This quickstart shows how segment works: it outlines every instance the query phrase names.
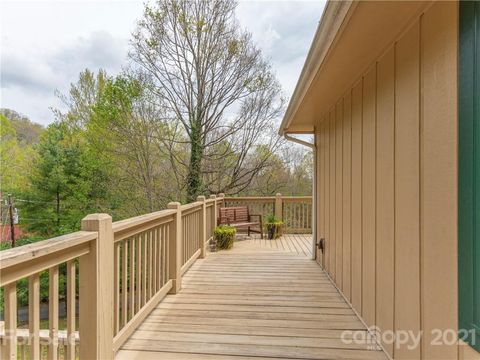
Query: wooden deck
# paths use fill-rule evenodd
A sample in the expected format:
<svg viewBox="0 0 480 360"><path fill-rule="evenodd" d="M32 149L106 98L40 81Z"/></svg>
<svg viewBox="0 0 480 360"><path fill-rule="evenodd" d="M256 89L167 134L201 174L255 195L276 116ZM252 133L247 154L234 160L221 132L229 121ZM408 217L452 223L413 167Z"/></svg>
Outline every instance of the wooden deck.
<svg viewBox="0 0 480 360"><path fill-rule="evenodd" d="M197 261L185 275L181 292L176 295L168 295L150 314L117 354L116 359L273 359L387 359L383 353L367 342L362 344L348 343L342 339L345 330L359 331L363 335L367 334L365 328L317 264L307 258L309 248L303 248L301 237L287 237L271 243L255 239L236 242L233 250L208 254L206 258ZM305 243L309 244L309 238L304 235ZM351 335L347 334L346 338L351 340Z"/></svg>
<svg viewBox="0 0 480 360"><path fill-rule="evenodd" d="M284 234L281 238L272 240L265 239L261 239L258 234L253 235L249 238L241 234L237 236L239 242L246 243L244 247L248 249L263 248L268 248L276 250L294 253L311 259L312 245L312 234Z"/></svg>

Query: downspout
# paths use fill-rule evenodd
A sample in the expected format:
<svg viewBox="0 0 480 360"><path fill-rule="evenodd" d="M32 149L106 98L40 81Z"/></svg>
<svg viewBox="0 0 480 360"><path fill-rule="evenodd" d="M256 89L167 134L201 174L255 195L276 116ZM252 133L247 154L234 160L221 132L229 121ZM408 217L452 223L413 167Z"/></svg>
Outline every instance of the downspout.
<svg viewBox="0 0 480 360"><path fill-rule="evenodd" d="M314 143L312 143L302 140L296 138L284 132L284 137L288 140L310 148L313 152L313 166L312 191L312 245L312 254L311 259L314 260L316 259L317 233L317 220L316 216L317 210L317 204L316 191L317 193L316 184L317 157L316 144L316 138L314 134Z"/></svg>

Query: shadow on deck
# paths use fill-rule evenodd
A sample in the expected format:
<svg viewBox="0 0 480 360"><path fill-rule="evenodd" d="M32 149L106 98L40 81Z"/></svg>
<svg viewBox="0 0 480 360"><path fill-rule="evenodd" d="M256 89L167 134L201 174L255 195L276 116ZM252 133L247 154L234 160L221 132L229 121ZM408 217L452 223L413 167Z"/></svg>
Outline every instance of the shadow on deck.
<svg viewBox="0 0 480 360"><path fill-rule="evenodd" d="M267 240L253 239L237 242L233 250L211 253L204 259L198 260L184 276L182 291L176 295L168 295L151 313L118 353L116 359L241 359L245 358L314 359L385 359L383 352L376 350L367 342L359 344L343 340L341 336L351 339L351 332L344 334L344 330L354 330L366 336L366 329L317 264L307 258L306 250L297 238L288 236L270 244ZM300 236L306 244L311 240L306 236Z"/></svg>

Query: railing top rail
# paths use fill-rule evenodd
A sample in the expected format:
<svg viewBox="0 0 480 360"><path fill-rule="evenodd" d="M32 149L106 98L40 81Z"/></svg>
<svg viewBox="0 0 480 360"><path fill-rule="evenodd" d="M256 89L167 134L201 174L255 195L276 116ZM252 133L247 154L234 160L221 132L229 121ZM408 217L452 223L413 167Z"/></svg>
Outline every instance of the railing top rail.
<svg viewBox="0 0 480 360"><path fill-rule="evenodd" d="M80 231L77 232L57 237L18 247L6 250L0 252L0 271L19 264L23 265L29 261L37 260L43 256L51 255L90 241L94 240L98 237L96 232Z"/></svg>
<svg viewBox="0 0 480 360"><path fill-rule="evenodd" d="M203 206L203 202L197 201L195 202L189 203L181 206L181 210L183 211L195 208L197 207L200 208Z"/></svg>
<svg viewBox="0 0 480 360"><path fill-rule="evenodd" d="M312 196L282 196L282 200L292 202L308 201L312 201Z"/></svg>
<svg viewBox="0 0 480 360"><path fill-rule="evenodd" d="M112 226L114 234L120 232L133 228L165 218L173 215L177 212L175 210L167 209L163 210L127 219L114 222Z"/></svg>
<svg viewBox="0 0 480 360"><path fill-rule="evenodd" d="M261 201L270 202L274 201L278 198L279 198L286 201L310 201L312 200L312 196L285 196L281 195L283 196L253 196L231 197L225 197L224 200L227 201Z"/></svg>
<svg viewBox="0 0 480 360"><path fill-rule="evenodd" d="M274 196L256 197L249 196L245 197L228 197L222 198L226 201L269 201L267 202L275 201L276 197Z"/></svg>

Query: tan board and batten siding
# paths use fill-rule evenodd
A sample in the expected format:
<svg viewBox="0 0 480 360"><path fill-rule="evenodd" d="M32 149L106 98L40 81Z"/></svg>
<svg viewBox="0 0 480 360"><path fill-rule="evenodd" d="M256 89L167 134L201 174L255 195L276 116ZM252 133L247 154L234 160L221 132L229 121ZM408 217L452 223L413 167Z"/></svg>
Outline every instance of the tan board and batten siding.
<svg viewBox="0 0 480 360"><path fill-rule="evenodd" d="M430 345L436 329L457 329L457 227L455 221L445 221L457 217L457 71L458 4L453 2L438 2L427 8L420 16L411 20L404 31L316 125L318 210L317 215L318 235L326 239L326 253L322 259L325 269L367 324L384 330L404 330L423 331L422 346L412 349L396 344L385 344L386 351L396 359L451 359L464 358L464 350L454 345Z"/></svg>

